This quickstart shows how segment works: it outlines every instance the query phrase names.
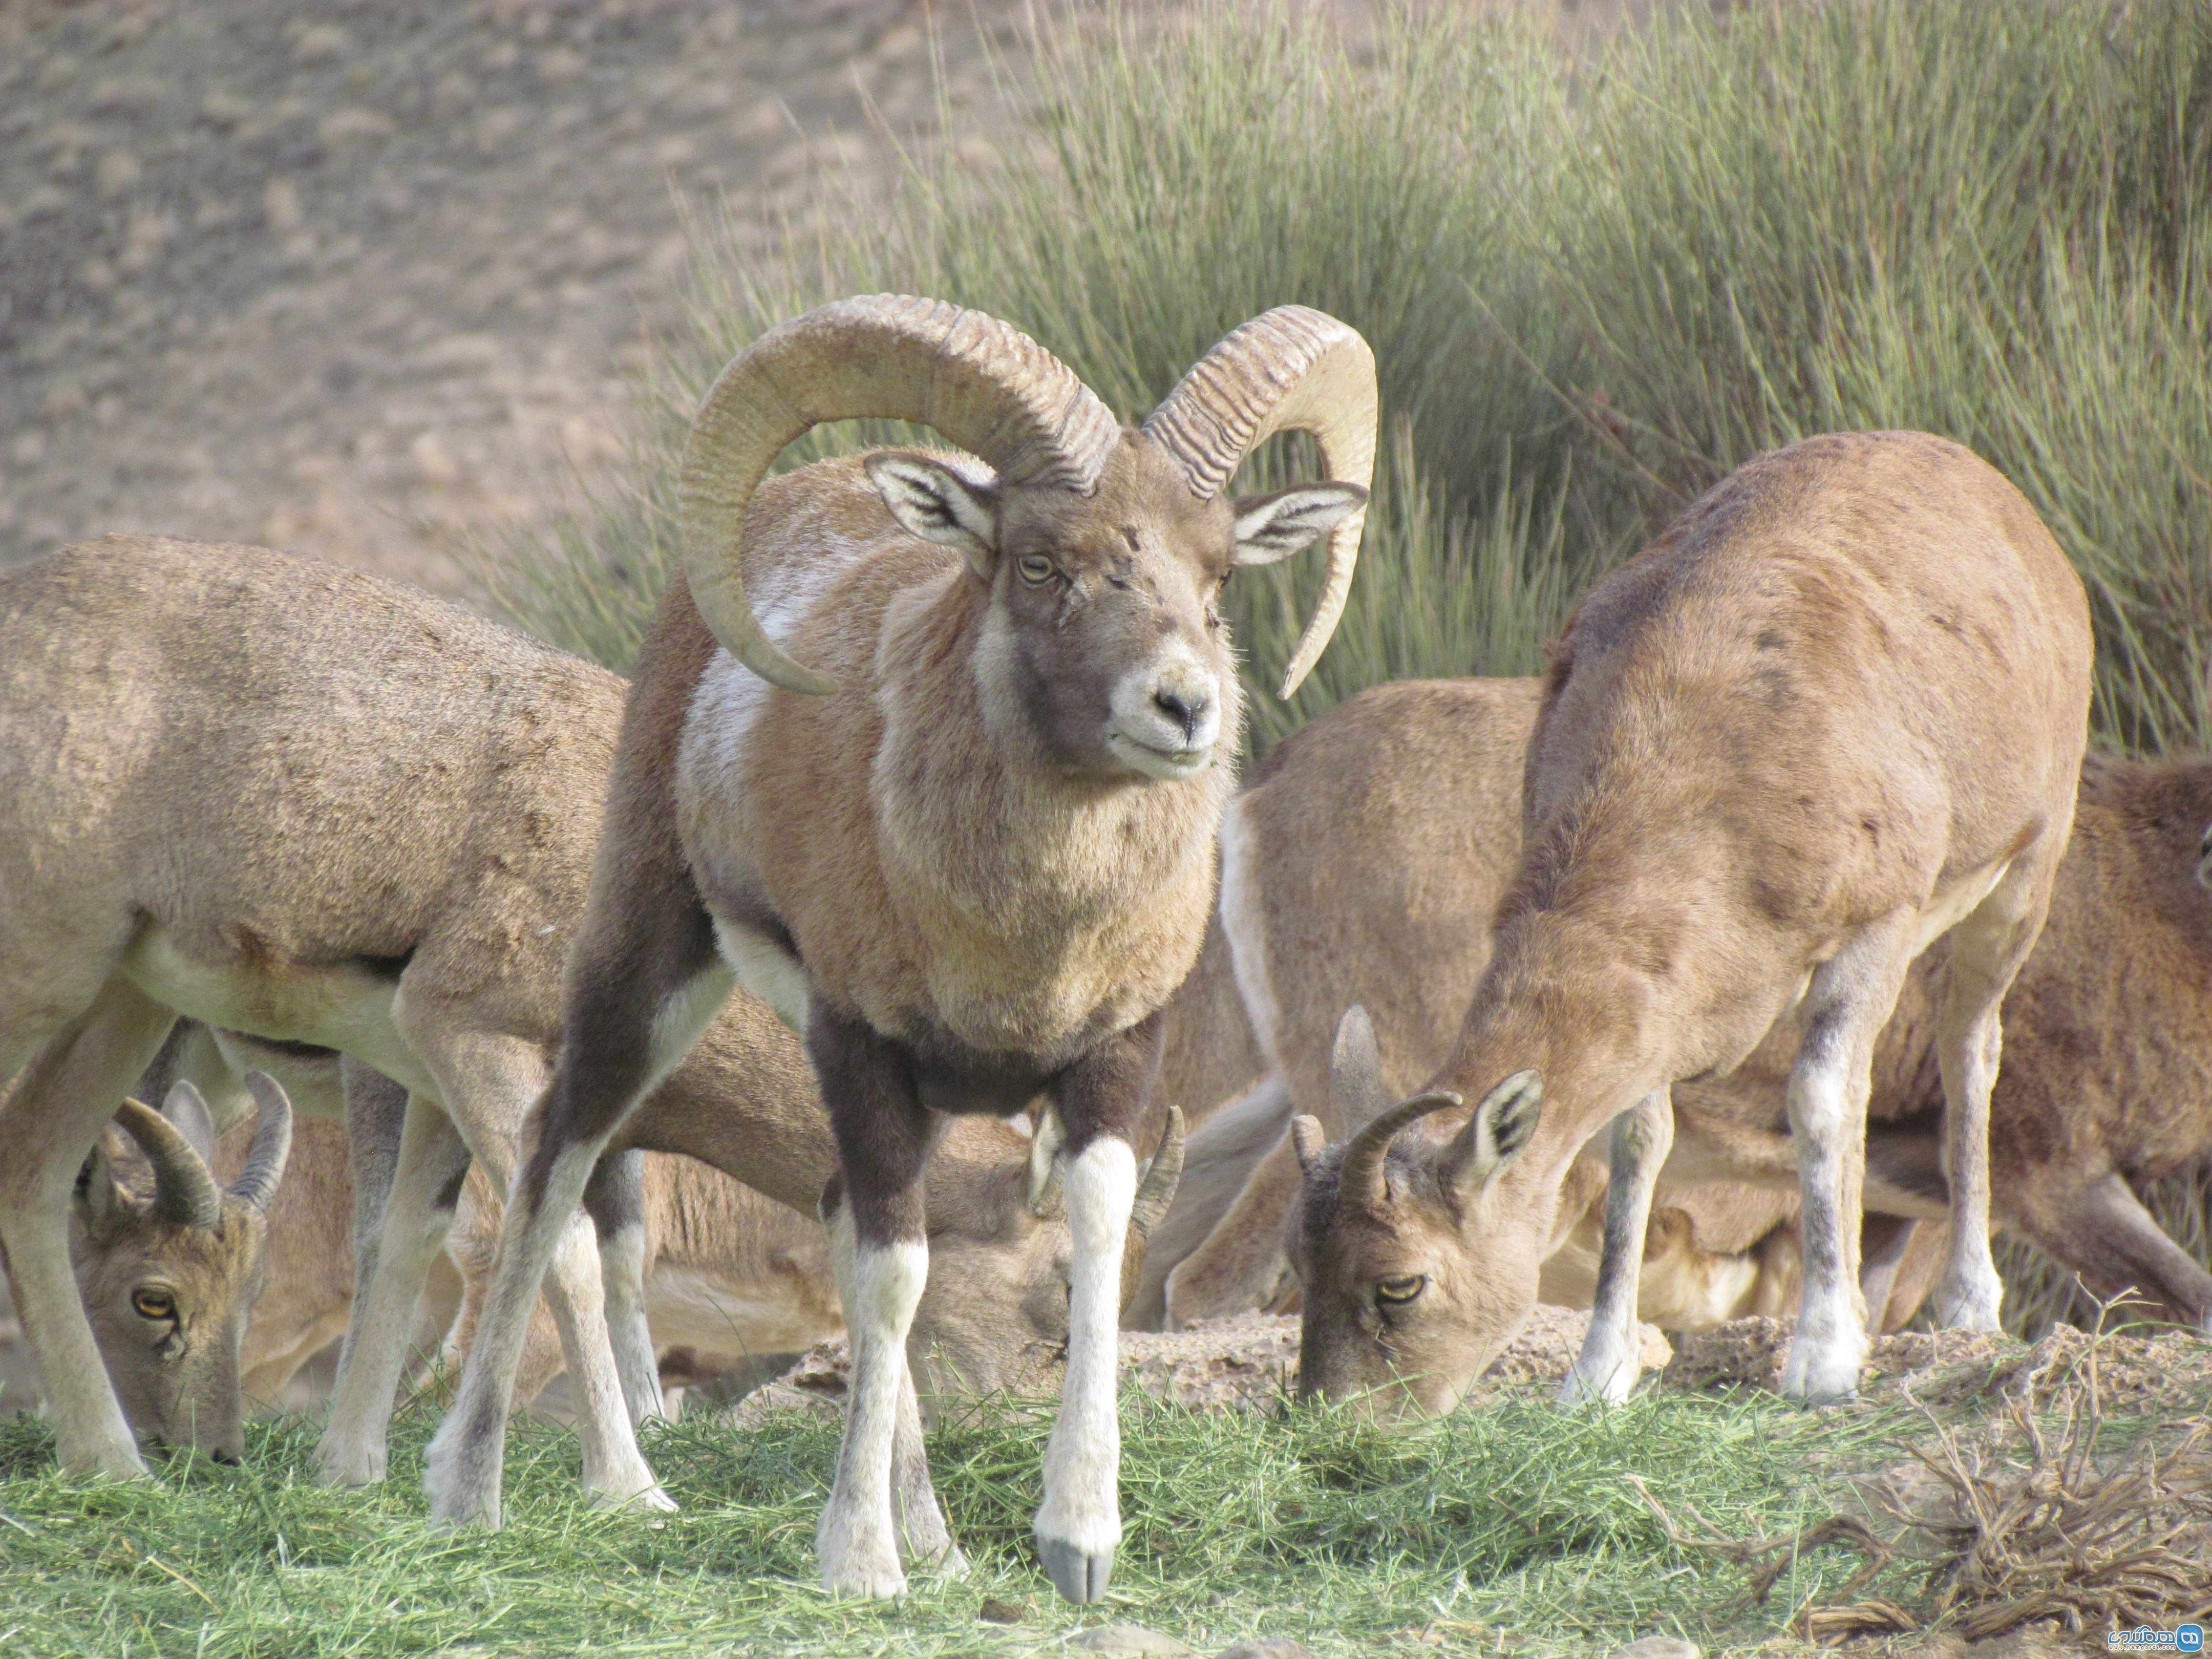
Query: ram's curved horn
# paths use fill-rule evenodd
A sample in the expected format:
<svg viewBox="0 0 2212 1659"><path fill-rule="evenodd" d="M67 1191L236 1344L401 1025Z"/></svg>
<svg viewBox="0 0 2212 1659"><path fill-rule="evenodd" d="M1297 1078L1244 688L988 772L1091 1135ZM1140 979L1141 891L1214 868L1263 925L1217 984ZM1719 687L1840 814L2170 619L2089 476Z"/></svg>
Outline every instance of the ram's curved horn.
<svg viewBox="0 0 2212 1659"><path fill-rule="evenodd" d="M987 315L926 298L872 295L825 304L764 334L726 366L702 402L684 451L679 483L681 558L694 603L718 641L747 666L779 686L816 694L836 689L829 678L790 659L768 636L745 600L740 570L740 540L748 504L766 471L785 447L819 423L853 418L888 418L927 424L951 443L981 457L1006 482L1054 484L1089 495L1121 431L1114 416L1074 374L1024 334Z"/></svg>
<svg viewBox="0 0 2212 1659"><path fill-rule="evenodd" d="M1373 353L1356 330L1319 311L1297 305L1273 309L1232 331L1209 351L1146 420L1142 428L1178 463L1195 495L1208 501L1219 495L1243 459L1266 438L1281 430L1305 430L1316 439L1329 479L1370 485L1377 438L1378 395ZM1285 672L1279 696L1289 698L1310 672L1333 635L1347 599L1364 525L1364 507L1340 521L1331 533L1323 589Z"/></svg>
<svg viewBox="0 0 2212 1659"><path fill-rule="evenodd" d="M247 1073L244 1081L258 1105L258 1123L245 1167L230 1188L230 1194L265 1214L282 1178L290 1149L294 1117L286 1092L274 1079L258 1070Z"/></svg>
<svg viewBox="0 0 2212 1659"><path fill-rule="evenodd" d="M1148 1238L1170 1207L1183 1167L1185 1146L1185 1117L1180 1107L1170 1104L1165 1133L1135 1194L1130 1224L1140 1238Z"/></svg>
<svg viewBox="0 0 2212 1659"><path fill-rule="evenodd" d="M1340 1203L1375 1203L1385 1197L1384 1169L1388 1149L1397 1134L1413 1122L1436 1112L1463 1104L1462 1097L1450 1091L1432 1091L1418 1095L1376 1115L1352 1137L1346 1146L1339 1181Z"/></svg>
<svg viewBox="0 0 2212 1659"><path fill-rule="evenodd" d="M151 1107L134 1098L125 1099L114 1119L147 1155L155 1179L154 1213L166 1221L205 1228L216 1226L222 1213L222 1192L209 1166L181 1129Z"/></svg>

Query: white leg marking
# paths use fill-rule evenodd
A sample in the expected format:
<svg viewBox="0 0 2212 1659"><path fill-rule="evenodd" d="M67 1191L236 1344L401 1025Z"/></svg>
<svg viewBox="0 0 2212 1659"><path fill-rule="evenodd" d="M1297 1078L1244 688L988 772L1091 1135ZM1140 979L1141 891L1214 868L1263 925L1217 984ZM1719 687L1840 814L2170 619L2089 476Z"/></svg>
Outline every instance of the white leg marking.
<svg viewBox="0 0 2212 1659"><path fill-rule="evenodd" d="M1630 1396L1640 1375L1641 1359L1638 1312L1640 1298L1640 1273L1654 1188L1674 1139L1674 1117L1669 1091L1662 1087L1615 1119L1610 1131L1611 1165L1597 1291L1584 1344L1556 1396L1562 1406L1591 1402L1619 1405Z"/></svg>
<svg viewBox="0 0 2212 1659"><path fill-rule="evenodd" d="M1122 1254L1137 1182L1133 1151L1119 1138L1102 1135L1067 1164L1064 1187L1072 1244L1070 1334L1066 1382L1044 1463L1045 1498L1034 1522L1041 1555L1062 1595L1080 1603L1102 1598L1121 1533L1118 1508L1119 1442L1116 1364Z"/></svg>
<svg viewBox="0 0 2212 1659"><path fill-rule="evenodd" d="M657 1350L649 1323L645 1283L647 1267L644 1230L641 1223L629 1222L599 1242L600 1266L607 1328L623 1394L634 1425L666 1413L658 1372Z"/></svg>
<svg viewBox="0 0 2212 1659"><path fill-rule="evenodd" d="M807 1030L811 1010L811 981L798 957L754 930L732 924L716 916L714 925L720 951L745 988L770 1005L787 1025L803 1037Z"/></svg>
<svg viewBox="0 0 2212 1659"><path fill-rule="evenodd" d="M352 1486L380 1483L386 1477L388 1424L400 1379L407 1361L416 1307L432 1262L444 1242L453 1214L437 1206L439 1190L468 1157L460 1136L444 1110L432 1100L410 1094L393 1182L385 1199L380 1237L364 1264L370 1268L366 1296L353 1309L327 1425L313 1455L317 1478L325 1485Z"/></svg>
<svg viewBox="0 0 2212 1659"><path fill-rule="evenodd" d="M831 1238L853 1356L848 1414L832 1492L817 1528L817 1556L824 1585L835 1593L886 1599L903 1593L907 1584L897 1555L891 1495L892 1466L902 1379L906 1376L904 1341L926 1281L928 1260L927 1243L904 1241L878 1248L857 1243L849 1202L832 1218Z"/></svg>
<svg viewBox="0 0 2212 1659"><path fill-rule="evenodd" d="M1950 1193L1952 1231L1945 1272L1935 1292L1935 1317L1943 1328L1993 1331L1999 1329L2002 1285L1994 1263L1990 1243L1988 1130L1990 1096L2000 1064L2002 1039L1998 1003L1992 1001L1970 1024L1955 1048L1945 1042L1938 1050L1945 1088L1947 1130L1943 1164Z"/></svg>
<svg viewBox="0 0 2212 1659"><path fill-rule="evenodd" d="M637 1097L651 1093L680 1062L726 1002L736 984L736 974L728 964L717 960L664 998L652 1021L649 1040L651 1073Z"/></svg>
<svg viewBox="0 0 2212 1659"><path fill-rule="evenodd" d="M611 1344L602 1292L602 1268L593 1224L580 1210L571 1210L562 1230L543 1286L562 1339L582 1455L582 1484L595 1504L634 1504L644 1510L672 1511L678 1506L661 1489L639 1448ZM512 1370L504 1376L501 1398L503 1409L512 1401ZM658 1405L657 1367L653 1397Z"/></svg>
<svg viewBox="0 0 2212 1659"><path fill-rule="evenodd" d="M1892 1012L1909 956L1911 936L1894 925L1867 928L1816 971L1805 1010L1805 1035L1787 1085L1788 1113L1800 1164L1803 1276L1800 1320L1784 1365L1781 1392L1814 1403L1854 1395L1869 1344L1858 1267L1863 1194L1865 1121L1874 1037Z"/></svg>
<svg viewBox="0 0 2212 1659"><path fill-rule="evenodd" d="M428 1450L424 1481L433 1518L452 1524L499 1525L501 1467L509 1397L541 1284L576 1210L599 1151L595 1146L575 1146L566 1150L554 1163L541 1206L528 1215L511 1194L502 1224L498 1263L457 1395Z"/></svg>

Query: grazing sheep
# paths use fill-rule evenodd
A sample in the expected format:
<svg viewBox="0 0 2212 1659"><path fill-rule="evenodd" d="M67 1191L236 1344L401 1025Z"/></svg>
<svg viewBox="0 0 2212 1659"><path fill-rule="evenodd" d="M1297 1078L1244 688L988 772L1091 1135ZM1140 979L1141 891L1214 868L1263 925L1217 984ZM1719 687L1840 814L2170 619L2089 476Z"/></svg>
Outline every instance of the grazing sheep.
<svg viewBox="0 0 2212 1659"><path fill-rule="evenodd" d="M290 1105L275 1080L256 1071L245 1079L261 1113L245 1166L227 1187L213 1173L214 1128L205 1102L189 1081L169 1088L160 1113L135 1098L125 1099L80 1170L74 1191L73 1275L107 1378L130 1429L147 1444L199 1449L220 1462L237 1463L244 1452L240 1378L248 1317L268 1274L272 1200L283 1177L293 1129Z"/></svg>
<svg viewBox="0 0 2212 1659"><path fill-rule="evenodd" d="M1611 1188L1595 1315L1565 1396L1621 1399L1637 1379L1637 1281L1654 1184L1674 1141L1674 1085L1733 1071L1793 1012L1803 1030L1784 1091L1801 1171L1805 1285L1783 1389L1814 1401L1852 1393L1868 1340L1859 1263L1866 1110L1875 1043L1915 957L1947 939L1934 1035L1944 1085L1954 1230L1936 1310L1946 1325L1994 1328L2001 1289L1989 1249L1987 1109L1997 1061L2000 1001L2039 933L2071 820L2086 728L2092 646L2081 584L2017 489L1965 450L1928 434L1893 433L1815 438L1753 460L1694 504L1664 537L1585 598L1557 649L1527 763L1523 842L1486 965L1454 1046L1428 1090L1328 1148L1320 1123L1302 1119L1294 1139L1306 1170L1291 1260L1304 1287L1302 1390L1334 1395L1370 1391L1382 1411L1449 1410L1534 1299L1569 1170L1587 1140L1610 1124Z"/></svg>
<svg viewBox="0 0 2212 1659"><path fill-rule="evenodd" d="M741 977L804 1030L837 1137L841 1177L823 1197L855 1358L848 1433L817 1539L824 1583L840 1592L899 1594L907 1559L959 1562L927 1480L903 1342L930 1264L921 1181L945 1113L1009 1113L1046 1093L1038 1161L1061 1166L1073 1251L1067 1386L1048 1451L1037 1547L1055 1586L1079 1602L1103 1595L1119 1536L1115 1339L1140 1121L1161 1050L1158 1012L1198 956L1213 891L1214 846L1242 707L1218 593L1234 567L1285 558L1334 530L1323 597L1287 672L1286 694L1327 644L1351 579L1375 437L1373 359L1352 330L1295 306L1247 323L1198 363L1139 430L1127 431L1068 369L1004 323L927 300L882 295L830 304L766 334L724 369L696 420L681 477L683 573L663 598L630 696L590 910L571 968L564 1048L507 1216L499 1271L455 1405L431 1448L425 1484L439 1517L495 1524L507 1401L538 1282L566 1216L626 1115ZM862 416L920 421L969 454L890 449L761 480L782 448L820 422ZM1334 481L1232 503L1223 493L1240 460L1269 433L1310 430Z"/></svg>

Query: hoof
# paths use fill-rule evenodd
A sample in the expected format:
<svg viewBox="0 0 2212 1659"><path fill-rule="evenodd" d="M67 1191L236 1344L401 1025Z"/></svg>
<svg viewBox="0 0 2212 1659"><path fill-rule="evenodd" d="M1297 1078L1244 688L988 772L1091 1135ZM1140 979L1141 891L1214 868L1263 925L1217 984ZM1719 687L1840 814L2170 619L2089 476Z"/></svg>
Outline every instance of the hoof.
<svg viewBox="0 0 2212 1659"><path fill-rule="evenodd" d="M1855 1356L1847 1365L1807 1357L1802 1358L1794 1346L1778 1391L1785 1397L1814 1407L1847 1402L1856 1399L1859 1361Z"/></svg>
<svg viewBox="0 0 2212 1659"><path fill-rule="evenodd" d="M313 1459L315 1479L319 1485L344 1489L381 1484L388 1474L386 1447L332 1443L325 1439L318 1448Z"/></svg>
<svg viewBox="0 0 2212 1659"><path fill-rule="evenodd" d="M454 1466L460 1460L442 1453L434 1440L427 1459L423 1483L432 1522L450 1529L498 1530L502 1522L500 1486L495 1465L489 1479L469 1479Z"/></svg>
<svg viewBox="0 0 2212 1659"><path fill-rule="evenodd" d="M2002 1298L2002 1286L1972 1286L1960 1291L1945 1284L1940 1286L1935 1300L1935 1319L1940 1328L1994 1332L2002 1329L1998 1315Z"/></svg>
<svg viewBox="0 0 2212 1659"><path fill-rule="evenodd" d="M1112 1571L1114 1550L1085 1551L1073 1544L1039 1534L1036 1540L1041 1563L1062 1598L1082 1606L1102 1601L1107 1592Z"/></svg>
<svg viewBox="0 0 2212 1659"><path fill-rule="evenodd" d="M1554 1395L1554 1404L1567 1409L1589 1406L1616 1406L1626 1402L1632 1394L1640 1375L1640 1368L1624 1366L1614 1369L1602 1382L1593 1382L1577 1369L1568 1371Z"/></svg>
<svg viewBox="0 0 2212 1659"><path fill-rule="evenodd" d="M680 1506L659 1485L653 1485L628 1494L599 1488L588 1489L588 1501L592 1507L600 1509L629 1509L643 1515L663 1515L678 1512Z"/></svg>
<svg viewBox="0 0 2212 1659"><path fill-rule="evenodd" d="M891 1600L905 1595L908 1587L906 1577L892 1554L859 1551L843 1555L825 1549L821 1552L821 1574L823 1584L832 1595L878 1600Z"/></svg>

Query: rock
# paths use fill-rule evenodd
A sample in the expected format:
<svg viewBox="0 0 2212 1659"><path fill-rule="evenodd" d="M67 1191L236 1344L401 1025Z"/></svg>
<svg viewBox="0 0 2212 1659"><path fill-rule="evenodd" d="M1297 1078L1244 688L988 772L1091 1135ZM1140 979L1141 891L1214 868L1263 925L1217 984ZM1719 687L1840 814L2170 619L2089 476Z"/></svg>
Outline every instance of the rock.
<svg viewBox="0 0 2212 1659"><path fill-rule="evenodd" d="M1027 1608L1018 1603L987 1597L980 1606L978 1616L983 1622L1004 1626L1012 1626L1024 1623L1029 1616Z"/></svg>
<svg viewBox="0 0 2212 1659"><path fill-rule="evenodd" d="M1168 1659L1196 1659L1194 1650L1172 1638L1141 1626L1131 1625L1115 1625L1092 1627L1069 1637L1066 1644L1069 1650L1100 1654L1166 1656Z"/></svg>
<svg viewBox="0 0 2212 1659"><path fill-rule="evenodd" d="M1218 1659L1317 1659L1311 1650L1295 1639L1285 1638L1249 1639L1237 1643L1219 1655Z"/></svg>
<svg viewBox="0 0 2212 1659"><path fill-rule="evenodd" d="M1680 1637L1656 1634L1644 1637L1613 1652L1608 1659L1700 1659L1700 1651L1697 1645Z"/></svg>

